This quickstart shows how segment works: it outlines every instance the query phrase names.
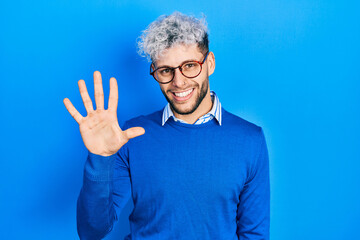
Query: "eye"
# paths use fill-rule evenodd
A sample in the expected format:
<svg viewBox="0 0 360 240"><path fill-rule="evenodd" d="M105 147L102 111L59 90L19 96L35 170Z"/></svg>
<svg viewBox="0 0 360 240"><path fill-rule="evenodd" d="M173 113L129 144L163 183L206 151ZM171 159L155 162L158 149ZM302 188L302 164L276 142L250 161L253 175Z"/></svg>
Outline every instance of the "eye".
<svg viewBox="0 0 360 240"><path fill-rule="evenodd" d="M169 68L162 68L164 69L160 69L158 70L160 74L167 74L171 72L171 69Z"/></svg>
<svg viewBox="0 0 360 240"><path fill-rule="evenodd" d="M195 62L188 62L190 63L185 63L184 68L187 69L191 69L196 68L198 64Z"/></svg>

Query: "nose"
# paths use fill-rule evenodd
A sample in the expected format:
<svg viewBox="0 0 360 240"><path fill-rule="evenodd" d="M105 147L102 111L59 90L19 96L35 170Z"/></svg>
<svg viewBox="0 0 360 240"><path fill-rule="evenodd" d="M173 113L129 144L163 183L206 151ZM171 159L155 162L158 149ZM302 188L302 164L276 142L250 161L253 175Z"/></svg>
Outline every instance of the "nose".
<svg viewBox="0 0 360 240"><path fill-rule="evenodd" d="M182 88L187 84L187 80L185 76L184 77L180 70L179 68L178 68L174 70L174 77L172 82L173 86L180 88Z"/></svg>

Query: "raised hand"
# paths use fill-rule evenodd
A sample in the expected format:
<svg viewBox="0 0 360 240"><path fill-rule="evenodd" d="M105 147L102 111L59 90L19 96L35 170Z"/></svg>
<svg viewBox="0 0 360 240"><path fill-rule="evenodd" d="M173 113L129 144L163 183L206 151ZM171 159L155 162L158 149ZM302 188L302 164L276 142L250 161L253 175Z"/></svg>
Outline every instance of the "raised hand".
<svg viewBox="0 0 360 240"><path fill-rule="evenodd" d="M107 110L104 109L104 96L101 75L99 71L94 71L94 89L96 106L96 110L94 110L93 105L88 93L84 80L79 80L78 83L79 88L82 99L88 115L84 118L76 109L67 97L63 101L68 111L77 122L79 125L81 135L86 148L91 152L98 155L109 156L114 154L130 139L141 135L145 133L145 130L141 127L136 127L130 128L124 131L119 127L117 116L118 92L118 86L115 78L110 78L110 90L108 106Z"/></svg>

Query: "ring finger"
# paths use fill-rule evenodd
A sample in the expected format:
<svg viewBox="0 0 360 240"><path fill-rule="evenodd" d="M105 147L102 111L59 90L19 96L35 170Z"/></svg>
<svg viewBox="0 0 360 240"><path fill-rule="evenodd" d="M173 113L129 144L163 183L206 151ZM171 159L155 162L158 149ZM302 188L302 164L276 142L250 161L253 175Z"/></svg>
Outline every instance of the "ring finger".
<svg viewBox="0 0 360 240"><path fill-rule="evenodd" d="M86 86L85 81L81 79L81 80L78 81L79 90L85 107L88 114L93 111L94 111L92 102L89 96Z"/></svg>

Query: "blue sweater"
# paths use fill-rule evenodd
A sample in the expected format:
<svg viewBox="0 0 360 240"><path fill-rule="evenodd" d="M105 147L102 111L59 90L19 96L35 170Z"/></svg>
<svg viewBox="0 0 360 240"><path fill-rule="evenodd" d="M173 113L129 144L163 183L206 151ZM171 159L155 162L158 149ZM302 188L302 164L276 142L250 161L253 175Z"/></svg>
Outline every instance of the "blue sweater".
<svg viewBox="0 0 360 240"><path fill-rule="evenodd" d="M85 166L83 184L77 203L77 215L78 233L81 239L101 239L112 230L113 225L123 207L131 197L135 207L129 217L131 233L125 239L141 240L146 239L181 239L222 240L269 239L270 190L268 153L262 128L228 112L222 108L222 127L215 119L200 125L192 125L174 121L171 117L165 125L161 126L162 111L158 111L146 116L142 116L126 121L122 129L138 126L145 128L145 134L130 140L114 155L105 157L89 152Z"/></svg>

